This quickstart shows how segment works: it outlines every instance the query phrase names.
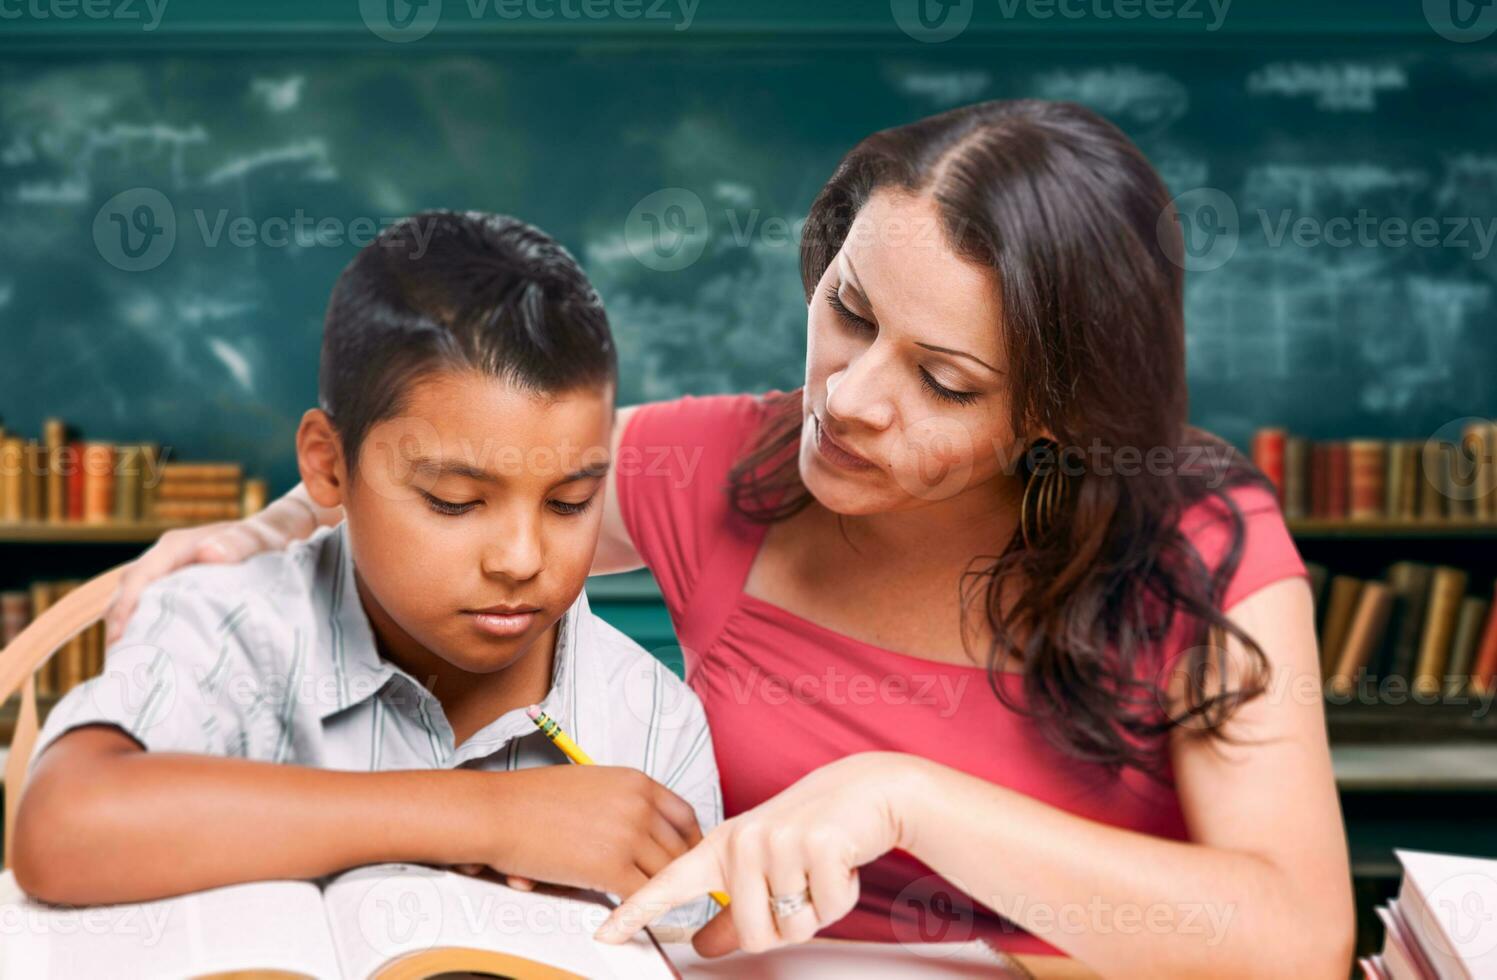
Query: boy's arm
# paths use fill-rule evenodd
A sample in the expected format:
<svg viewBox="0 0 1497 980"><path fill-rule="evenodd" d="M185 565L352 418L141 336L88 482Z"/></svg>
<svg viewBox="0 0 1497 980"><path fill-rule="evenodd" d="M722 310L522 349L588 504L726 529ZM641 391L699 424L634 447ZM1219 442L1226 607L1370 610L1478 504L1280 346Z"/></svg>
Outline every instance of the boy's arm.
<svg viewBox="0 0 1497 980"><path fill-rule="evenodd" d="M39 899L71 905L139 901L250 880L314 877L363 864L391 861L482 865L534 879L628 895L701 838L691 806L639 772L623 768L561 766L496 773L469 770L346 772L182 753L149 753L116 726L92 725L70 730L40 756L20 804L14 870L21 887Z"/></svg>

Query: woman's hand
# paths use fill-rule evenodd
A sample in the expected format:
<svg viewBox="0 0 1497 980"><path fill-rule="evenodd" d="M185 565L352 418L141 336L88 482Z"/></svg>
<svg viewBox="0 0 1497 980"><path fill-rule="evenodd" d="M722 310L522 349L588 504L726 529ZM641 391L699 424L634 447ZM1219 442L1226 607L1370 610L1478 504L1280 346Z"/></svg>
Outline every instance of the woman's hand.
<svg viewBox="0 0 1497 980"><path fill-rule="evenodd" d="M126 568L106 616L106 644L119 640L145 588L177 569L198 563L232 563L242 561L260 552L285 548L291 541L308 537L320 525L337 523L341 518L341 509L327 510L317 507L307 496L300 484L260 513L244 519L169 530L155 544Z"/></svg>
<svg viewBox="0 0 1497 980"><path fill-rule="evenodd" d="M906 755L868 752L848 757L816 770L773 798L715 828L693 849L672 863L618 907L596 934L599 941L620 943L673 908L696 899L712 890L726 890L733 900L726 911L698 933L692 942L703 956L718 956L739 948L752 953L809 940L820 929L842 918L856 905L859 894L858 868L903 844L903 826L895 801L905 793L906 774L915 772ZM771 908L771 896L801 907L778 916Z"/></svg>

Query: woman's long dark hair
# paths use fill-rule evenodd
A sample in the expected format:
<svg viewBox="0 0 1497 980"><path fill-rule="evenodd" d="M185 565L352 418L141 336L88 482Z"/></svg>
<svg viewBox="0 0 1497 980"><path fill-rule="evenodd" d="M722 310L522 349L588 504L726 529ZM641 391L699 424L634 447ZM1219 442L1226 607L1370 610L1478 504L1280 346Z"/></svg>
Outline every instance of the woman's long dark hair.
<svg viewBox="0 0 1497 980"><path fill-rule="evenodd" d="M992 268L1000 285L1013 431L1033 450L1040 443L1024 434L1049 429L1062 459L1118 459L1118 449L1169 451L1168 467L1072 466L1064 509L1049 531L1026 547L1019 534L974 560L961 580L962 609L983 608L994 636L986 655L991 687L1002 703L1035 719L1046 737L1069 756L1117 771L1131 766L1159 778L1167 771L1167 734L1180 725L1217 737L1231 712L1266 689L1267 659L1253 639L1223 616L1220 599L1241 558L1244 518L1226 490L1249 482L1269 486L1260 473L1228 444L1188 426L1183 323L1183 246L1168 192L1153 168L1122 131L1076 104L1023 100L979 103L868 136L845 157L811 207L801 248L801 272L808 303L862 205L881 187L933 195L941 210L945 235L958 254ZM736 511L758 522L783 521L813 500L800 478L795 450L803 424L799 390L770 404L765 423L731 473L729 492ZM1211 570L1178 526L1185 508L1208 497L1218 498L1230 535L1226 556ZM1188 616L1185 701L1172 713L1161 696L1164 644L1177 615ZM1223 641L1228 632L1243 641L1250 657L1228 688ZM1016 705L998 679L1010 656L1022 665L1025 705ZM1058 457L1030 451L1020 475L1036 480ZM1225 469L1213 470L1192 461L1207 452ZM1001 582L1022 582L1017 596L1001 597Z"/></svg>

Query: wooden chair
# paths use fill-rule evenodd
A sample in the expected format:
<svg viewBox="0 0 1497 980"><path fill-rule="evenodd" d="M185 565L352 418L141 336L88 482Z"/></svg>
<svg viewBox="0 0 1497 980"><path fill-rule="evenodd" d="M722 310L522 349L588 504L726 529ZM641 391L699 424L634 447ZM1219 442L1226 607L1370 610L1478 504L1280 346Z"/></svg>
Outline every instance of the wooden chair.
<svg viewBox="0 0 1497 980"><path fill-rule="evenodd" d="M4 770L4 835L1 868L9 866L18 805L29 770L29 762L39 731L34 674L60 648L76 635L102 618L114 594L124 567L119 566L74 589L50 607L0 652L0 705L19 690L21 698L9 755Z"/></svg>

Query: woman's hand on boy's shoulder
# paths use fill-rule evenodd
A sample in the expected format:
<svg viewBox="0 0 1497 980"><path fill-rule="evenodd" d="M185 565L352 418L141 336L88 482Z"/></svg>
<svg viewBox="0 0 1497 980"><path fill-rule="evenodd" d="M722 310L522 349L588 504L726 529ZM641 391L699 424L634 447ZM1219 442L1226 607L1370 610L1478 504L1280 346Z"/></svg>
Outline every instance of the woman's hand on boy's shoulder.
<svg viewBox="0 0 1497 980"><path fill-rule="evenodd" d="M244 560L262 551L285 546L285 538L276 543L275 533L263 525L247 520L237 520L168 530L145 552L126 567L105 617L107 642L113 644L119 640L145 589L155 582L177 570L195 564L232 563Z"/></svg>
<svg viewBox="0 0 1497 980"><path fill-rule="evenodd" d="M676 794L638 770L623 767L559 765L495 774L492 817L486 821L488 841L483 863L510 877L623 894L631 893L703 838L693 808Z"/></svg>

